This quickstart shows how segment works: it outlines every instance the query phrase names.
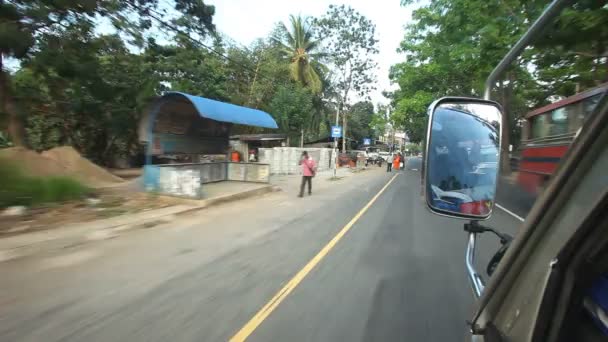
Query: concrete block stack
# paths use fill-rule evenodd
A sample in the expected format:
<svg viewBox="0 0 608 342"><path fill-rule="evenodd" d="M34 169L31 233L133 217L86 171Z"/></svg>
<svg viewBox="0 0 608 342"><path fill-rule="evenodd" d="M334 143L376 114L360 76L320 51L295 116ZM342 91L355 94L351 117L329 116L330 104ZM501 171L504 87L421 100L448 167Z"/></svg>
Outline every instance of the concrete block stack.
<svg viewBox="0 0 608 342"><path fill-rule="evenodd" d="M326 148L308 148L286 147L277 147L273 148L259 148L259 162L262 163L270 164L270 170L271 174L296 174L300 173L300 168L298 164L303 151L307 151L312 158L317 162L318 167L318 171L324 171L331 168L331 159L332 149Z"/></svg>

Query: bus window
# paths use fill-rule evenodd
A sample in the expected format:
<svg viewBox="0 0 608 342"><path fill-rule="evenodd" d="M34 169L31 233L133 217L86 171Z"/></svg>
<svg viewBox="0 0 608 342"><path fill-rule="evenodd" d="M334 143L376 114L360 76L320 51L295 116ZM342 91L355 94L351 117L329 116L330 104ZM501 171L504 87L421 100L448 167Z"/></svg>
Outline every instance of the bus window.
<svg viewBox="0 0 608 342"><path fill-rule="evenodd" d="M568 133L568 119L570 110L569 106L565 107L559 108L551 112L550 117L549 135L557 135L564 134Z"/></svg>
<svg viewBox="0 0 608 342"><path fill-rule="evenodd" d="M575 132L582 126L585 117L584 112L584 101L580 101L572 104L568 106L569 109L568 132Z"/></svg>
<svg viewBox="0 0 608 342"><path fill-rule="evenodd" d="M599 102L601 98L602 94L597 94L581 101L567 106L568 110L569 132L573 133L577 131L583 124L585 120L593 111Z"/></svg>
<svg viewBox="0 0 608 342"><path fill-rule="evenodd" d="M538 115L530 119L530 123L531 129L531 134L530 139L535 139L544 137L548 135L548 126L546 113L541 115Z"/></svg>
<svg viewBox="0 0 608 342"><path fill-rule="evenodd" d="M595 109L595 108L599 102L603 94L598 94L588 98L583 101L583 114L584 118L587 118Z"/></svg>

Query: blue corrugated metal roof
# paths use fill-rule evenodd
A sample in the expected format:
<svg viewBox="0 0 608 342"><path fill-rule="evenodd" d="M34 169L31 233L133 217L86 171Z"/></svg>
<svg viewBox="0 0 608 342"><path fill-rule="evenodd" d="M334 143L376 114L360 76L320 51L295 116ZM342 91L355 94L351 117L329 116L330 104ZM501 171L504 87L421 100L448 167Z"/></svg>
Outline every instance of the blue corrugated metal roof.
<svg viewBox="0 0 608 342"><path fill-rule="evenodd" d="M162 97L182 96L191 102L198 112L201 117L223 122L227 122L245 125L269 128L278 128L277 124L270 114L260 110L244 107L196 96L180 92L168 92Z"/></svg>

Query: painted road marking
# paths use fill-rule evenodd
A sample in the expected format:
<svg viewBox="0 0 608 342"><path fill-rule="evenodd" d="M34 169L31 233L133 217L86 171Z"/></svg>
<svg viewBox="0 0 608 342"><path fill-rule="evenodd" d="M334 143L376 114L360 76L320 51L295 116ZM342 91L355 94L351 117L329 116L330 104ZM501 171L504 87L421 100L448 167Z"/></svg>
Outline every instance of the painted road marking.
<svg viewBox="0 0 608 342"><path fill-rule="evenodd" d="M256 329L300 283L310 272L331 250L352 227L360 218L373 204L395 179L400 174L395 174L375 196L347 223L308 263L265 305L229 340L232 342L238 342L245 341Z"/></svg>
<svg viewBox="0 0 608 342"><path fill-rule="evenodd" d="M514 217L522 222L524 221L524 218L521 217L509 210L502 206L497 203L495 203L496 206L507 213Z"/></svg>

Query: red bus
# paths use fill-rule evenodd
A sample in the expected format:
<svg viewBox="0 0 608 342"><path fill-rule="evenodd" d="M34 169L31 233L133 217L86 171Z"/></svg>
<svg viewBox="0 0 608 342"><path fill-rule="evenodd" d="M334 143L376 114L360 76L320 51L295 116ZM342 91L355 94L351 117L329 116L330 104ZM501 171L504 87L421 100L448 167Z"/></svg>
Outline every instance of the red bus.
<svg viewBox="0 0 608 342"><path fill-rule="evenodd" d="M608 82L599 86L537 109L526 115L522 133L522 143L520 147L520 158L518 178L519 185L527 192L536 195L542 191L546 182L557 168L558 164L568 149L579 129L608 90Z"/></svg>

